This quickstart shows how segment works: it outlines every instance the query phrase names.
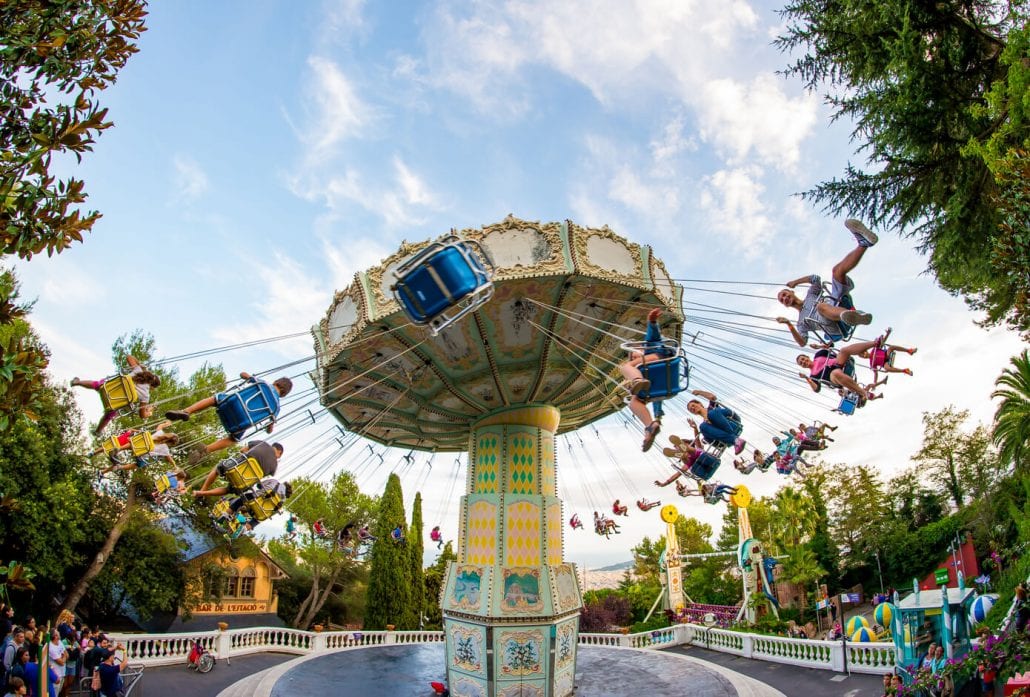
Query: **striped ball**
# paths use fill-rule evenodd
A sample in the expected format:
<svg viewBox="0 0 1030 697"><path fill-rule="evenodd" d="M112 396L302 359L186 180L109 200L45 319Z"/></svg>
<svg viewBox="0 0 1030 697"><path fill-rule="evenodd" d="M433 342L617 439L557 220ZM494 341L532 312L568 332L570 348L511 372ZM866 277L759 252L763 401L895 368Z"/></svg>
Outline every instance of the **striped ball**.
<svg viewBox="0 0 1030 697"><path fill-rule="evenodd" d="M851 641L856 642L876 642L876 635L867 627L859 627L851 636Z"/></svg>
<svg viewBox="0 0 1030 697"><path fill-rule="evenodd" d="M895 609L891 603L883 602L878 604L874 610L874 619L876 623L886 628L889 628L892 622Z"/></svg>
<svg viewBox="0 0 1030 697"><path fill-rule="evenodd" d="M970 610L970 619L973 624L978 624L984 622L987 615L995 602L995 597L991 595L981 595L974 600Z"/></svg>
<svg viewBox="0 0 1030 697"><path fill-rule="evenodd" d="M846 633L850 636L856 633L861 628L869 628L869 623L862 615L856 615L847 620L845 627Z"/></svg>

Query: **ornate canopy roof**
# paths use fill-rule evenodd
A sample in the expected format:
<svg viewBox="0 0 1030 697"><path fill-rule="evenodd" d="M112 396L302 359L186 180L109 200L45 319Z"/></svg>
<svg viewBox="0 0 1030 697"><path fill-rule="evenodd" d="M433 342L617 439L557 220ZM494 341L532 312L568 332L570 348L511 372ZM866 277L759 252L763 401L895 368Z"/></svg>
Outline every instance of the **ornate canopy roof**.
<svg viewBox="0 0 1030 697"><path fill-rule="evenodd" d="M429 243L406 244L379 265L357 275L350 287L337 293L324 319L314 328L317 362L316 380L323 405L350 430L387 445L425 450L466 451L470 425L495 410L526 404L550 404L562 410L559 433L573 430L622 408L621 391L616 389L617 363L625 358L620 342L641 339L649 308L663 307L663 335L679 340L682 331L681 292L649 247L630 243L607 228L584 228L571 222L531 223L510 216L500 223L455 233L480 242L496 266L494 297L472 314L434 336L412 324L392 297L393 269Z"/></svg>

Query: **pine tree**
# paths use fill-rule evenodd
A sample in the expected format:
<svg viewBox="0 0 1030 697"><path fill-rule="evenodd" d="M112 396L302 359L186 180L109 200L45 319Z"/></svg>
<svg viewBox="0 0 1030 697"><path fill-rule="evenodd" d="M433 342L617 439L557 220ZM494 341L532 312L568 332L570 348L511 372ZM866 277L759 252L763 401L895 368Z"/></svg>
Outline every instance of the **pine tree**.
<svg viewBox="0 0 1030 697"><path fill-rule="evenodd" d="M389 623L403 629L411 614L412 592L408 544L411 544L411 536L406 534L407 542L396 542L391 536L391 532L396 526L406 529L406 523L400 479L396 474L391 474L381 499L375 527L376 540L370 554L370 568L365 617L365 628L369 630L383 630Z"/></svg>
<svg viewBox="0 0 1030 697"><path fill-rule="evenodd" d="M423 536L422 503L421 493L417 492L414 499L411 524L408 537L408 544L412 595L411 616L401 627L411 629L418 629L422 623L425 607L425 587L423 565L423 555L424 551Z"/></svg>
<svg viewBox="0 0 1030 697"><path fill-rule="evenodd" d="M1005 322L1026 332L1030 324L1026 311L1027 276L1013 262L1030 257L1027 240L1018 226L1014 232L1004 228L1006 195L999 196L997 176L1007 169L1002 156L1023 149L1028 135L1025 108L1026 4L997 0L970 2L915 2L911 0L790 0L781 12L785 29L775 45L797 58L784 72L801 80L808 90L824 94L834 118L853 121L852 140L867 165L848 164L842 176L822 183L804 195L833 213L857 216L878 227L892 227L919 240L920 248L929 255L929 269L943 288L964 295L972 306L986 311L988 323Z"/></svg>

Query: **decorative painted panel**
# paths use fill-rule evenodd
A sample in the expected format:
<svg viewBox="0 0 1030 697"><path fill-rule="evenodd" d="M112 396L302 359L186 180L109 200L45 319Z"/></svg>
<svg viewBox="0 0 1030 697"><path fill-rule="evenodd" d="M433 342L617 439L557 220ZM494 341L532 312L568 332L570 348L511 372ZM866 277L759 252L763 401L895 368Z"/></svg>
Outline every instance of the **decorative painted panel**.
<svg viewBox="0 0 1030 697"><path fill-rule="evenodd" d="M574 566L570 564L564 564L557 566L552 566L551 571L553 582L553 590L558 612L567 612L581 607L581 599L578 582Z"/></svg>
<svg viewBox="0 0 1030 697"><path fill-rule="evenodd" d="M485 680L481 682L467 677L462 676L455 681L451 681L450 694L454 697L486 697L486 689Z"/></svg>
<svg viewBox="0 0 1030 697"><path fill-rule="evenodd" d="M485 661L486 653L485 628L477 625L468 625L452 622L448 626L449 667L466 673L470 673L486 677L486 665Z"/></svg>
<svg viewBox="0 0 1030 697"><path fill-rule="evenodd" d="M538 438L538 431L534 429L517 429L509 427L506 434L507 478L505 489L506 493L531 495L539 493L538 458L537 448Z"/></svg>
<svg viewBox="0 0 1030 697"><path fill-rule="evenodd" d="M538 684L520 682L517 684L501 687L497 693L498 697L545 697L545 690L542 683Z"/></svg>
<svg viewBox="0 0 1030 697"><path fill-rule="evenodd" d="M552 499L547 506L546 528L547 548L547 565L557 565L563 563L563 521L561 501Z"/></svg>
<svg viewBox="0 0 1030 697"><path fill-rule="evenodd" d="M559 624L556 628L555 647L555 666L556 672L560 671L570 666L574 665L576 657L578 626L577 619Z"/></svg>
<svg viewBox="0 0 1030 697"><path fill-rule="evenodd" d="M471 564L491 565L496 563L497 553L497 505L489 501L479 499L469 503L468 510L468 519L465 538L466 551L465 560Z"/></svg>
<svg viewBox="0 0 1030 697"><path fill-rule="evenodd" d="M498 489L498 479L500 475L501 455L501 442L500 437L497 433L487 432L481 432L477 438L474 468L474 487L471 493L496 493Z"/></svg>
<svg viewBox="0 0 1030 697"><path fill-rule="evenodd" d="M454 577L446 601L446 609L470 612L482 612L483 598L488 595L488 578L484 578L484 568L479 566L461 564L454 570Z"/></svg>
<svg viewBox="0 0 1030 697"><path fill-rule="evenodd" d="M505 566L531 566L541 564L542 531L541 526L542 510L537 500L523 500L505 501L504 554Z"/></svg>
<svg viewBox="0 0 1030 697"><path fill-rule="evenodd" d="M556 464L555 455L555 445L553 437L542 437L540 440L540 461L539 465L540 477L540 493L545 496L557 496L555 469Z"/></svg>
<svg viewBox="0 0 1030 697"><path fill-rule="evenodd" d="M537 627L532 629L506 630L499 631L495 643L495 655L499 663L498 680L509 678L523 678L540 676L544 673L545 649L543 631Z"/></svg>
<svg viewBox="0 0 1030 697"><path fill-rule="evenodd" d="M542 614L545 610L546 605L542 591L547 591L546 587L542 587L541 571L540 567L506 567L501 569L500 606L501 613L505 615L520 614Z"/></svg>

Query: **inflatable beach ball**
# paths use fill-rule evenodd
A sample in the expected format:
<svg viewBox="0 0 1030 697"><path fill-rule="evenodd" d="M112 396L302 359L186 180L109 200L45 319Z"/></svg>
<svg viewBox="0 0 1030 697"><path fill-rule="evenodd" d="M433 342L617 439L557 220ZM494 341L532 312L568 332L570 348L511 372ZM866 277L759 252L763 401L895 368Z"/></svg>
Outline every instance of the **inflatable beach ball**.
<svg viewBox="0 0 1030 697"><path fill-rule="evenodd" d="M991 595L981 595L974 600L970 610L970 619L973 624L978 624L984 622L987 615L994 603L997 596Z"/></svg>
<svg viewBox="0 0 1030 697"><path fill-rule="evenodd" d="M856 615L847 620L845 627L846 634L850 636L855 634L859 629L870 627L868 622L862 615Z"/></svg>
<svg viewBox="0 0 1030 697"><path fill-rule="evenodd" d="M867 627L859 627L851 636L851 641L856 642L876 642L876 635Z"/></svg>
<svg viewBox="0 0 1030 697"><path fill-rule="evenodd" d="M894 607L891 603L883 602L876 606L873 613L875 622L884 627L890 627L895 611Z"/></svg>

